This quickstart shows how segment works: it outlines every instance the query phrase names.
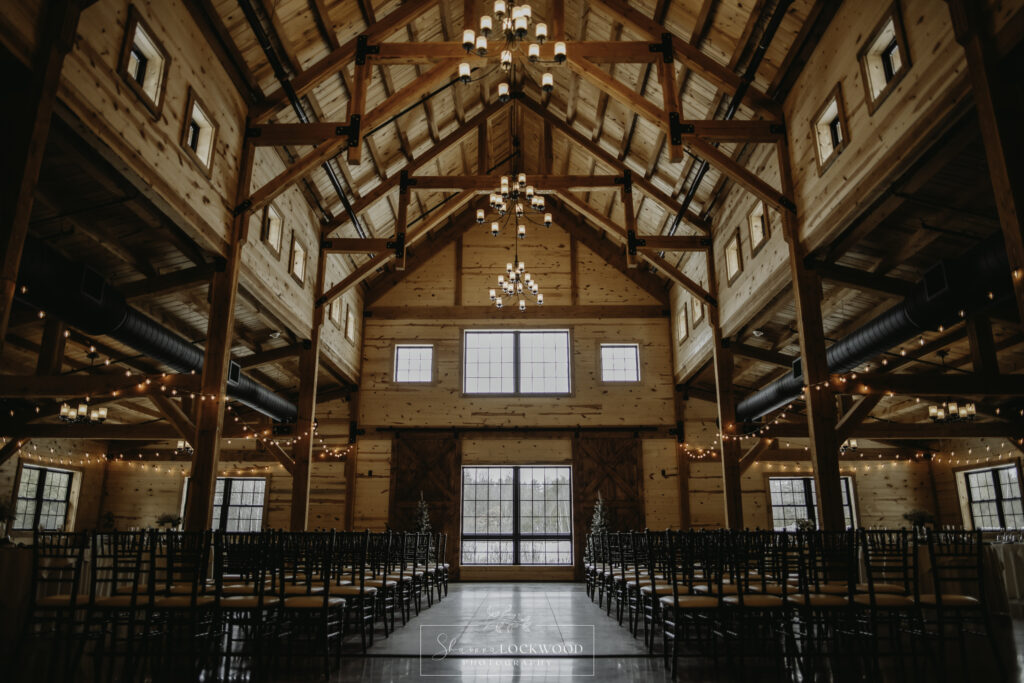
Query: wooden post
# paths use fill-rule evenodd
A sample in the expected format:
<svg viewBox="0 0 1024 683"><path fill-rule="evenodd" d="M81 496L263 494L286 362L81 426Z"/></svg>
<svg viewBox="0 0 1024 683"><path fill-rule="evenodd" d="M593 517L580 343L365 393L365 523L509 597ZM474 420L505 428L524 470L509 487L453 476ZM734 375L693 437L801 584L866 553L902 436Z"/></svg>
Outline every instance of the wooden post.
<svg viewBox="0 0 1024 683"><path fill-rule="evenodd" d="M305 531L307 527L312 454L322 325L326 306L314 306L309 344L299 353L299 392L293 449L292 492L290 526L291 531ZM322 292L324 287L327 251L320 248L314 292Z"/></svg>
<svg viewBox="0 0 1024 683"><path fill-rule="evenodd" d="M7 332L21 258L33 205L36 186L44 154L64 58L72 48L81 8L80 0L57 0L46 4L39 36L38 48L31 71L24 74L28 83L9 83L9 92L19 94L10 98L1 119L5 124L4 133L9 142L1 156L4 181L0 190L0 326L0 353Z"/></svg>
<svg viewBox="0 0 1024 683"><path fill-rule="evenodd" d="M743 521L740 460L741 456L740 441L736 438L730 438L737 436L736 417L736 402L734 388L734 354L725 344L721 332L718 306L701 303L707 306L708 323L712 332L712 345L718 410L724 497L727 529L740 530L744 525ZM706 251L706 262L709 294L717 300L717 287L713 249Z"/></svg>
<svg viewBox="0 0 1024 683"><path fill-rule="evenodd" d="M830 531L844 530L845 524L842 505L836 406L834 393L827 383L829 379L821 308L822 290L820 276L806 268L804 251L799 238L795 211L782 210L784 236L789 245L789 259L796 308L804 389L808 418L811 459L813 463L818 500L819 528ZM776 144L783 194L792 196L792 179L787 145L784 140Z"/></svg>
<svg viewBox="0 0 1024 683"><path fill-rule="evenodd" d="M565 39L564 29L565 25L564 0L549 0L549 20L548 18L550 40L556 41Z"/></svg>
<svg viewBox="0 0 1024 683"><path fill-rule="evenodd" d="M947 0L956 38L964 49L998 212L1004 236L1021 325L1024 326L1024 217L1024 159L1020 153L1024 146L1024 132L1020 125L1019 82L1015 80L1011 69L1001 68L995 49L995 40L990 34L991 19L986 14L985 4L972 0Z"/></svg>
<svg viewBox="0 0 1024 683"><path fill-rule="evenodd" d="M346 457L345 475L346 485L345 502L346 512L345 517L347 530L351 531L355 530L355 511L358 471L358 445L354 445ZM349 421L350 427L349 444L356 444L356 435L354 431L358 422L358 392L352 392L349 398Z"/></svg>
<svg viewBox="0 0 1024 683"><path fill-rule="evenodd" d="M992 331L991 322L987 316L981 315L968 317L966 324L974 373L980 375L991 376L999 374L999 368L997 354Z"/></svg>
<svg viewBox="0 0 1024 683"><path fill-rule="evenodd" d="M349 125L358 127L359 132L356 140L350 142L347 151L348 163L354 165L361 163L362 140L364 135L363 127L365 118L364 114L368 84L371 77L370 64L365 62L361 64L357 63L354 66L354 76L351 97L349 104Z"/></svg>
<svg viewBox="0 0 1024 683"><path fill-rule="evenodd" d="M553 175L554 161L553 136L553 130L550 121L545 120L543 131L543 147L545 156L544 163L544 173L547 175Z"/></svg>
<svg viewBox="0 0 1024 683"><path fill-rule="evenodd" d="M638 233L634 203L632 191L631 174L627 169L623 176L623 186L621 192L621 200L624 207L625 221L625 225L627 240L626 263L628 268L637 268L639 264L639 256L636 248L631 242L638 237Z"/></svg>
<svg viewBox="0 0 1024 683"><path fill-rule="evenodd" d="M478 125L477 138L477 170L479 175L485 175L489 172L488 149L488 127L487 120L485 119Z"/></svg>
<svg viewBox="0 0 1024 683"><path fill-rule="evenodd" d="M672 127L673 121L678 122L681 118L678 91L676 85L675 61L670 54L666 58L658 59L657 66L663 94L663 107L666 115L669 119L668 143L670 161L675 162L682 160L684 152L681 139L677 142L673 141Z"/></svg>
<svg viewBox="0 0 1024 683"><path fill-rule="evenodd" d="M689 491L690 461L688 453L683 446L685 439L684 423L686 402L681 391L676 387L673 394L676 423L676 460L677 458L679 509L680 529L685 530L691 528L691 521Z"/></svg>
<svg viewBox="0 0 1024 683"><path fill-rule="evenodd" d="M190 481L185 511L184 529L188 531L201 531L209 528L213 496L216 481L225 405L225 392L228 375L242 248L247 238L250 214L248 210L242 210L233 220L224 270L214 274L210 284L211 300L203 369L201 379L201 398L198 402L198 412ZM236 193L236 198L239 202L248 195L251 182L255 148L247 143L243 143Z"/></svg>
<svg viewBox="0 0 1024 683"><path fill-rule="evenodd" d="M64 356L66 340L64 322L49 317L46 322L41 342L40 351L37 359L36 374L41 375L55 375L60 373Z"/></svg>
<svg viewBox="0 0 1024 683"><path fill-rule="evenodd" d="M402 171L398 200L398 214L396 219L395 238L396 247L399 251L395 258L395 270L400 271L405 270L407 250L405 244L407 238L408 216L408 208L411 196L407 171Z"/></svg>

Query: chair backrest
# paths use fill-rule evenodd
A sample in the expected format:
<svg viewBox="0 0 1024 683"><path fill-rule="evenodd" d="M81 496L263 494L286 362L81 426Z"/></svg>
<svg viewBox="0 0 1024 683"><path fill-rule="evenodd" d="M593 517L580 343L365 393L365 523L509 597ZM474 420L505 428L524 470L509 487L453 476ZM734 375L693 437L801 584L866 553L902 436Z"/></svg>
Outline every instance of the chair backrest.
<svg viewBox="0 0 1024 683"><path fill-rule="evenodd" d="M369 542L369 530L361 532L345 532L339 533L335 554L336 561L347 579L362 591L365 585L367 553Z"/></svg>
<svg viewBox="0 0 1024 683"><path fill-rule="evenodd" d="M153 580L149 582L151 596L173 594L191 597L193 604L207 589L206 581L209 575L210 566L211 532L188 532L167 530L163 532L154 532L150 544L150 565Z"/></svg>
<svg viewBox="0 0 1024 683"><path fill-rule="evenodd" d="M149 571L151 531L113 531L111 532L98 532L93 535L91 552L92 566L90 586L90 602L95 601L96 597L130 596L130 603L134 606L140 594L145 595L150 592L151 573Z"/></svg>
<svg viewBox="0 0 1024 683"><path fill-rule="evenodd" d="M928 550L937 604L941 604L942 596L955 593L971 595L985 601L983 573L983 546L982 532L978 530L950 530L942 531L930 530L927 535Z"/></svg>
<svg viewBox="0 0 1024 683"><path fill-rule="evenodd" d="M217 531L214 542L214 589L219 595L225 585L242 586L231 591L233 595L247 595L257 597L261 606L269 587L271 593L282 590L284 571L278 535L273 532L231 532Z"/></svg>
<svg viewBox="0 0 1024 683"><path fill-rule="evenodd" d="M800 533L799 547L803 550L800 571L800 589L807 593L821 593L827 588L834 592L837 586L845 586L847 595L852 595L859 573L856 558L856 534L850 531L811 531Z"/></svg>
<svg viewBox="0 0 1024 683"><path fill-rule="evenodd" d="M917 534L905 529L861 529L860 533L862 557L869 593L874 594L876 584L884 583L901 587L902 594L909 596L918 594L917 569Z"/></svg>
<svg viewBox="0 0 1024 683"><path fill-rule="evenodd" d="M82 578L85 550L89 543L88 533L82 532L63 532L35 530L33 540L33 557L32 582L30 594L33 600L52 595L71 595L70 605L73 606L79 602L82 586Z"/></svg>

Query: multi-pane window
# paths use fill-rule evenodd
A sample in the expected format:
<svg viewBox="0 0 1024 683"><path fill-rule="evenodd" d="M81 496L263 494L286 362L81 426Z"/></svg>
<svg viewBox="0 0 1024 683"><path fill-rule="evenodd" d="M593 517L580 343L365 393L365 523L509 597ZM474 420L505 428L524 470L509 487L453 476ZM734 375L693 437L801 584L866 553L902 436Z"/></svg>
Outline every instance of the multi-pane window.
<svg viewBox="0 0 1024 683"><path fill-rule="evenodd" d="M568 394L570 390L570 369L569 334L567 330L545 331L466 331L464 341L464 359L463 387L466 394Z"/></svg>
<svg viewBox="0 0 1024 683"><path fill-rule="evenodd" d="M572 565L572 508L570 467L536 466L532 467L464 467L462 489L462 564L507 565L511 564Z"/></svg>
<svg viewBox="0 0 1024 683"><path fill-rule="evenodd" d="M601 358L602 382L640 382L639 356L639 348L637 344L601 344Z"/></svg>
<svg viewBox="0 0 1024 683"><path fill-rule="evenodd" d="M213 503L212 530L222 529L229 532L261 531L262 527L266 481L262 478L217 478Z"/></svg>
<svg viewBox="0 0 1024 683"><path fill-rule="evenodd" d="M31 466L23 466L17 496L13 529L18 530L61 530L65 528L73 473L69 471Z"/></svg>
<svg viewBox="0 0 1024 683"><path fill-rule="evenodd" d="M433 352L433 345L397 344L395 348L394 367L394 382L432 382Z"/></svg>
<svg viewBox="0 0 1024 683"><path fill-rule="evenodd" d="M1024 510L1022 510L1022 494L1016 466L1012 465L1003 467L965 472L965 476L970 512L974 528L985 530L1012 529L1024 528Z"/></svg>
<svg viewBox="0 0 1024 683"><path fill-rule="evenodd" d="M810 520L818 527L818 514L814 479L810 477L770 477L769 482L769 491L773 528L777 530L795 530L797 521ZM854 524L851 481L849 477L842 477L840 482L845 528L852 528Z"/></svg>

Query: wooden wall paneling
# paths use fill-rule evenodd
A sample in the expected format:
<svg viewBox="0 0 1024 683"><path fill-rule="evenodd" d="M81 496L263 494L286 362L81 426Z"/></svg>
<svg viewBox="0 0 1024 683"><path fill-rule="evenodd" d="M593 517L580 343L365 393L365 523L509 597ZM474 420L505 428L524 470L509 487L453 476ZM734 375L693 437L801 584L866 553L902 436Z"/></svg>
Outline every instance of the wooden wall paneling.
<svg viewBox="0 0 1024 683"><path fill-rule="evenodd" d="M1024 146L1024 139L1019 122L1023 94L1019 79L1009 78L996 53L995 40L989 31L990 17L983 4L969 0L947 0L957 42L963 46L966 56L972 92L977 111L997 208L1003 233L1016 296L1019 319L1024 326L1024 222L1021 216L1024 211L1024 165L1019 152Z"/></svg>
<svg viewBox="0 0 1024 683"><path fill-rule="evenodd" d="M200 392L208 398L200 403L196 425L197 432L192 467L192 480L186 504L184 528L190 531L201 531L209 528L225 408L225 394L234 329L235 307L241 263L241 252L246 240L249 214L244 210L234 218L231 230L231 242L224 270L213 275L210 290L211 301ZM248 193L254 160L254 148L246 144L243 148L236 195L239 199Z"/></svg>
<svg viewBox="0 0 1024 683"><path fill-rule="evenodd" d="M41 25L31 72L25 72L19 64L15 70L19 82L12 84L21 96L13 100L4 108L3 119L10 143L3 156L4 178L0 216L0 244L3 256L0 265L0 354L3 351L23 248L27 232L59 83L66 55L72 48L81 10L81 0L61 0L48 4L41 17Z"/></svg>
<svg viewBox="0 0 1024 683"><path fill-rule="evenodd" d="M682 477L677 452L681 450L674 439L642 439L643 468L643 489L646 527L652 529L685 528L681 520L681 511L679 503L680 493L678 483Z"/></svg>

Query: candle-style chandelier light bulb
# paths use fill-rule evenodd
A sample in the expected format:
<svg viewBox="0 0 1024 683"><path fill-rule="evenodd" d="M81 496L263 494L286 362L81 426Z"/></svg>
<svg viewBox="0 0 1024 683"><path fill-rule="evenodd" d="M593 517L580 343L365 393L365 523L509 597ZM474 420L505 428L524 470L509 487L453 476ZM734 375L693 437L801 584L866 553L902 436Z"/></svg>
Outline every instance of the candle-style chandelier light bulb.
<svg viewBox="0 0 1024 683"><path fill-rule="evenodd" d="M476 39L475 45L477 54L484 57L487 53L487 38L483 35L479 35Z"/></svg>
<svg viewBox="0 0 1024 683"><path fill-rule="evenodd" d="M466 84L470 83L471 77L471 68L469 64L465 62L461 62L459 66L459 77L462 82Z"/></svg>
<svg viewBox="0 0 1024 683"><path fill-rule="evenodd" d="M528 57L529 61L534 62L539 61L540 57L540 45L536 43L531 43L528 47Z"/></svg>
<svg viewBox="0 0 1024 683"><path fill-rule="evenodd" d="M507 70L511 69L512 63L512 51L507 49L502 51L500 57L500 66L507 71Z"/></svg>
<svg viewBox="0 0 1024 683"><path fill-rule="evenodd" d="M550 72L545 72L542 76L542 90L549 93L553 91L554 87L554 83L553 76Z"/></svg>
<svg viewBox="0 0 1024 683"><path fill-rule="evenodd" d="M492 236L497 237L500 231L500 227L498 222L492 222L491 224L490 231Z"/></svg>
<svg viewBox="0 0 1024 683"><path fill-rule="evenodd" d="M560 64L564 63L567 58L567 54L566 43L559 41L554 44L554 57L556 62Z"/></svg>
<svg viewBox="0 0 1024 683"><path fill-rule="evenodd" d="M537 40L541 45L548 38L547 25L544 23L538 23L535 27L535 35Z"/></svg>
<svg viewBox="0 0 1024 683"><path fill-rule="evenodd" d="M526 226L523 224L519 224L517 231L517 237L520 239L525 239L526 235Z"/></svg>
<svg viewBox="0 0 1024 683"><path fill-rule="evenodd" d="M489 36L493 29L492 18L490 15L482 15L480 18L480 33L485 36Z"/></svg>
<svg viewBox="0 0 1024 683"><path fill-rule="evenodd" d="M470 52L474 49L476 36L474 29L465 29L463 33L463 39L462 44L467 53Z"/></svg>
<svg viewBox="0 0 1024 683"><path fill-rule="evenodd" d="M503 103L507 102L510 98L510 90L508 82L503 82L498 84L498 96L499 100Z"/></svg>
<svg viewBox="0 0 1024 683"><path fill-rule="evenodd" d="M480 224L484 223L485 217L485 210L481 208L476 210L476 222Z"/></svg>

